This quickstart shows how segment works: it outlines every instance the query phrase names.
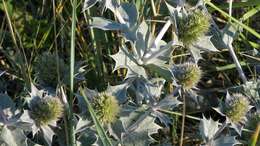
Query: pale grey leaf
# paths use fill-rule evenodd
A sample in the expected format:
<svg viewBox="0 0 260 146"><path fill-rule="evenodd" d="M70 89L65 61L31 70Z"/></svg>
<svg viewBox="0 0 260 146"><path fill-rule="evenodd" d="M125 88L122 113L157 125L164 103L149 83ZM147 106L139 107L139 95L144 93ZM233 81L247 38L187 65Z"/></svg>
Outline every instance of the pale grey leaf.
<svg viewBox="0 0 260 146"><path fill-rule="evenodd" d="M204 36L200 38L196 43L192 45L193 47L199 49L199 50L208 51L218 52L219 50L215 47L211 41L211 36Z"/></svg>
<svg viewBox="0 0 260 146"><path fill-rule="evenodd" d="M41 126L41 129L43 133L43 136L45 140L48 144L50 146L52 145L52 141L53 137L55 134L52 129L48 126Z"/></svg>
<svg viewBox="0 0 260 146"><path fill-rule="evenodd" d="M219 126L217 125L221 124L217 121L215 121L212 119L211 118L207 119L203 116L203 118L200 122L200 133L202 137L204 140L205 141L211 141L214 137L216 133L219 129Z"/></svg>
<svg viewBox="0 0 260 146"><path fill-rule="evenodd" d="M10 129L6 126L5 125L2 129L1 134L1 140L5 142L8 146L27 146L26 143L26 137L22 131L23 130L17 129L10 130L12 129Z"/></svg>
<svg viewBox="0 0 260 146"><path fill-rule="evenodd" d="M83 6L83 11L85 11L95 5L99 0L85 0Z"/></svg>
<svg viewBox="0 0 260 146"><path fill-rule="evenodd" d="M235 136L222 136L213 141L213 146L233 146L241 143L237 141Z"/></svg>
<svg viewBox="0 0 260 146"><path fill-rule="evenodd" d="M119 85L114 86L108 85L106 92L112 94L114 96L118 99L119 103L124 103L127 99L127 94L126 96L127 90L127 88L131 85L127 82L123 83Z"/></svg>
<svg viewBox="0 0 260 146"><path fill-rule="evenodd" d="M201 58L202 60L202 57L200 53L200 50L192 46L190 46L190 51L193 57L195 62L197 63Z"/></svg>
<svg viewBox="0 0 260 146"><path fill-rule="evenodd" d="M91 123L92 122L87 119L79 118L78 122L77 122L75 130L75 134L78 133L79 133L87 129L87 127L88 129Z"/></svg>
<svg viewBox="0 0 260 146"><path fill-rule="evenodd" d="M138 17L138 13L135 5L131 3L122 3L119 8L118 10L120 14L123 18L125 22L126 22L128 27L131 27L135 25L137 21Z"/></svg>
<svg viewBox="0 0 260 146"><path fill-rule="evenodd" d="M90 25L90 27L95 28L101 29L104 30L122 30L126 27L124 25L110 20L100 17L92 17L92 21Z"/></svg>
<svg viewBox="0 0 260 146"><path fill-rule="evenodd" d="M128 116L122 117L119 119L121 120L124 127L124 129L126 129L125 133L123 133L122 138L122 144L126 146L143 146L148 145L153 142L154 142L154 139L150 136L153 134L158 132L158 131L161 127L154 122L155 118L156 117L153 117L149 114L145 114L149 111L144 110L146 109L140 108L142 109L137 109L137 110L129 114Z"/></svg>

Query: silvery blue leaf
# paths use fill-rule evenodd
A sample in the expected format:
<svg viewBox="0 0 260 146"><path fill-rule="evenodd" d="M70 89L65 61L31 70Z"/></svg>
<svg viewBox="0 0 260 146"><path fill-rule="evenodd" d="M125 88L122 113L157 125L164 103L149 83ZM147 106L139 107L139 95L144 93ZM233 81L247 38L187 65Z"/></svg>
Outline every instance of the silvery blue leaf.
<svg viewBox="0 0 260 146"><path fill-rule="evenodd" d="M84 11L90 8L96 4L99 0L85 0L83 6L83 11Z"/></svg>
<svg viewBox="0 0 260 146"><path fill-rule="evenodd" d="M205 141L207 142L212 140L219 129L219 124L221 124L217 121L214 121L214 120L210 118L208 119L205 118L203 114L203 118L200 122L200 127L199 125L200 133L201 135L204 140Z"/></svg>
<svg viewBox="0 0 260 146"><path fill-rule="evenodd" d="M148 115L143 118L142 118L145 114L146 110L142 108L138 109L137 109L133 112L131 112L128 116L122 117L120 119L122 123L125 130L126 130L125 133L122 133L122 138L121 140L123 145L130 146L143 146L148 145L155 141L151 136L153 134L158 132L158 131L161 127L154 122L155 118L149 115ZM136 121L139 121L141 117L142 120L140 122L136 123Z"/></svg>
<svg viewBox="0 0 260 146"><path fill-rule="evenodd" d="M90 25L90 27L95 28L101 29L104 30L124 30L125 28L125 26L124 25L110 20L100 17L92 17L92 21Z"/></svg>
<svg viewBox="0 0 260 146"><path fill-rule="evenodd" d="M7 146L27 146L26 141L27 138L26 137L22 131L23 130L17 129L12 130L10 129L6 126L5 126L3 127L2 128L0 138L5 144L6 142Z"/></svg>
<svg viewBox="0 0 260 146"><path fill-rule="evenodd" d="M127 94L127 88L131 85L127 82L124 83L120 84L121 85L116 85L114 86L108 85L106 92L110 93L118 99L119 103L123 103L126 102L127 98L126 92Z"/></svg>
<svg viewBox="0 0 260 146"><path fill-rule="evenodd" d="M127 69L127 73L126 78L134 77L139 76L147 77L147 75L144 68L141 66L137 64L137 61L132 54L129 53L127 49L123 47L124 48L120 48L119 52L111 56L114 60L116 63L114 69L114 71L120 68L125 68Z"/></svg>
<svg viewBox="0 0 260 146"><path fill-rule="evenodd" d="M133 92L136 102L139 104L144 103L142 102L148 103L152 103L156 100L159 99L162 91L162 88L165 82L165 80L160 78L154 79L153 79L150 81L144 78L136 78L132 83L132 84L129 89L129 90Z"/></svg>
<svg viewBox="0 0 260 146"><path fill-rule="evenodd" d="M199 49L199 50L208 51L218 52L219 50L215 48L215 47L212 43L210 39L211 39L211 36L204 36L200 38L196 43L192 45L193 47Z"/></svg>
<svg viewBox="0 0 260 146"><path fill-rule="evenodd" d="M89 129L89 127L91 123L92 122L87 119L79 118L79 119L76 125L75 132L75 133L79 133L86 130L88 127Z"/></svg>
<svg viewBox="0 0 260 146"><path fill-rule="evenodd" d="M172 95L168 95L165 97L163 99L153 106L154 111L152 113L155 117L159 118L159 119L165 126L169 126L171 122L171 117L170 117L167 115L159 111L160 110L172 110L174 108L178 107L181 103L178 99L177 101L177 97L175 97L171 94Z"/></svg>
<svg viewBox="0 0 260 146"><path fill-rule="evenodd" d="M233 42L233 41L237 35L238 33L238 29L240 29L236 27L238 26L234 26L230 24L227 24L223 30L222 31L222 40L226 46L226 48L230 47L230 46Z"/></svg>
<svg viewBox="0 0 260 146"><path fill-rule="evenodd" d="M157 65L153 64L149 64L148 66L147 64L148 69L156 73L160 76L164 78L164 79L168 81L172 81L172 75L170 67L170 65L166 64Z"/></svg>
<svg viewBox="0 0 260 146"><path fill-rule="evenodd" d="M191 53L191 54L193 57L195 62L198 63L199 60L203 58L202 57L200 53L201 51L198 49L192 46L190 46L190 49L189 49Z"/></svg>
<svg viewBox="0 0 260 146"><path fill-rule="evenodd" d="M50 146L52 145L52 141L53 137L55 134L52 129L48 126L41 126L41 129L43 133L43 136L45 140L48 144Z"/></svg>
<svg viewBox="0 0 260 146"><path fill-rule="evenodd" d="M222 136L224 135L220 136L220 137L213 141L212 146L235 146L233 145L242 144L238 141L237 141L235 136Z"/></svg>
<svg viewBox="0 0 260 146"><path fill-rule="evenodd" d="M181 102L177 99L178 98L173 96L173 95L168 95L165 97L160 101L158 103L155 107L161 109L168 110L172 108L178 107L182 102Z"/></svg>
<svg viewBox="0 0 260 146"><path fill-rule="evenodd" d="M126 23L126 24L129 28L135 25L136 25L138 18L138 13L135 5L131 3L122 3L119 8L118 10L120 14Z"/></svg>

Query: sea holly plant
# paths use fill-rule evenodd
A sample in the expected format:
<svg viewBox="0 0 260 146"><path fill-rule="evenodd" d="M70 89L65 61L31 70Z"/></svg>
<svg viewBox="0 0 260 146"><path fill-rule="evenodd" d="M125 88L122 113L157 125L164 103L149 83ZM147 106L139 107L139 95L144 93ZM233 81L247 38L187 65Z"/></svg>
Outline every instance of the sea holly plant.
<svg viewBox="0 0 260 146"><path fill-rule="evenodd" d="M203 116L203 118L200 122L200 126L199 124L200 130L200 134L202 137L204 142L205 143L200 146L233 146L239 144L240 144L236 139L236 137L234 136L225 135L221 134L220 129L221 128L220 125L221 125L218 121L214 121L214 120L210 118L208 119Z"/></svg>
<svg viewBox="0 0 260 146"><path fill-rule="evenodd" d="M119 23L106 20L103 18L93 18L93 23L92 21L91 27L97 28L105 30L120 30L123 34L126 41L130 41L131 47L129 48L124 45L119 48L119 52L111 56L115 60L116 64L114 70L121 68L127 68L128 70L126 77L127 78L135 76L143 76L147 79L146 68L151 68L155 70L158 69L163 70L167 72L168 70L165 63L169 60L172 50L172 46L177 42L171 41L168 43L164 42L160 37L154 38L150 32L148 25L145 21L141 22L138 27L137 19L138 21L138 14L135 5L131 4L124 3L120 5L122 7L122 11L120 11L126 23L124 24Z"/></svg>
<svg viewBox="0 0 260 146"><path fill-rule="evenodd" d="M59 98L56 96L52 95L47 92L43 90L38 90L32 83L31 88L30 97L28 105L29 105L29 110L28 110L32 125L32 131L33 137L36 133L40 132L43 136L48 145L51 145L52 143L53 136L55 135L54 131L51 129L57 127L57 123L56 123L63 115L63 105Z"/></svg>
<svg viewBox="0 0 260 146"><path fill-rule="evenodd" d="M227 117L226 118L226 120L224 124L223 123L223 128L230 124L231 124L231 127L235 129L236 133L237 132L240 136L241 134L242 129L247 121L247 116L249 112L252 107L250 104L248 97L245 96L239 93L235 93L231 95L230 95L228 91L225 100L225 102L221 102L219 106L219 107L213 109L223 116Z"/></svg>
<svg viewBox="0 0 260 146"><path fill-rule="evenodd" d="M215 52L218 51L211 41L211 36L206 33L210 30L211 21L212 21L209 15L202 9L200 9L200 6L205 7L203 3L204 2L199 1L197 5L191 8L188 8L184 6L182 2L177 4L175 7L166 2L167 7L170 13L171 19L172 22L175 27L176 32L178 40L182 42L182 46L189 49L195 61L198 62L198 60L202 59L200 53L206 51L208 52L211 51Z"/></svg>

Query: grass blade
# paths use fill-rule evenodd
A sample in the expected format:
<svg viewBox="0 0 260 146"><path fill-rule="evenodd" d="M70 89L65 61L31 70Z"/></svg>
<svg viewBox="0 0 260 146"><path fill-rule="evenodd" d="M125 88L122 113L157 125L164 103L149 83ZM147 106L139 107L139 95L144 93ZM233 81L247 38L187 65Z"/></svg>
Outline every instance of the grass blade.
<svg viewBox="0 0 260 146"><path fill-rule="evenodd" d="M244 24L235 18L231 16L224 11L217 7L217 6L210 2L210 0L204 0L206 4L213 8L214 9L219 12L224 16L229 18L243 28L259 39L260 39L260 34L255 31L255 30Z"/></svg>
<svg viewBox="0 0 260 146"><path fill-rule="evenodd" d="M101 140L103 145L106 146L112 146L112 143L109 138L106 134L105 130L104 129L101 125L98 119L97 118L93 108L90 103L85 94L83 89L80 90L83 97L87 105L89 111L91 115L93 121L96 127L96 129Z"/></svg>

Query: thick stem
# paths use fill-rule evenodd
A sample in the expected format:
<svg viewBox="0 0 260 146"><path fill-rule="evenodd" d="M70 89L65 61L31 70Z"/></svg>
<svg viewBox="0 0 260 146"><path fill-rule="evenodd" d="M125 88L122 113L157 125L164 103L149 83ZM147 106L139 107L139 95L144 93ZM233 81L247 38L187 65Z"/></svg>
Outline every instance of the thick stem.
<svg viewBox="0 0 260 146"><path fill-rule="evenodd" d="M74 81L74 73L75 55L75 39L76 23L77 15L76 17L77 4L77 0L73 0L72 7L72 17L71 34L71 41L70 58L70 90L69 103L69 107L70 107L67 114L68 116L68 126L69 142L69 146L74 146L76 145L74 131L73 108L73 99Z"/></svg>
<svg viewBox="0 0 260 146"><path fill-rule="evenodd" d="M183 109L182 116L183 114L182 119L181 134L179 146L183 146L183 140L184 134L185 122L186 108L186 97L182 95L185 93L183 91L185 90L181 89L181 93L180 93L182 97L183 101Z"/></svg>
<svg viewBox="0 0 260 146"><path fill-rule="evenodd" d="M258 124L256 128L255 132L252 136L252 140L251 141L250 146L256 146L259 138L260 130L260 122L258 122Z"/></svg>

